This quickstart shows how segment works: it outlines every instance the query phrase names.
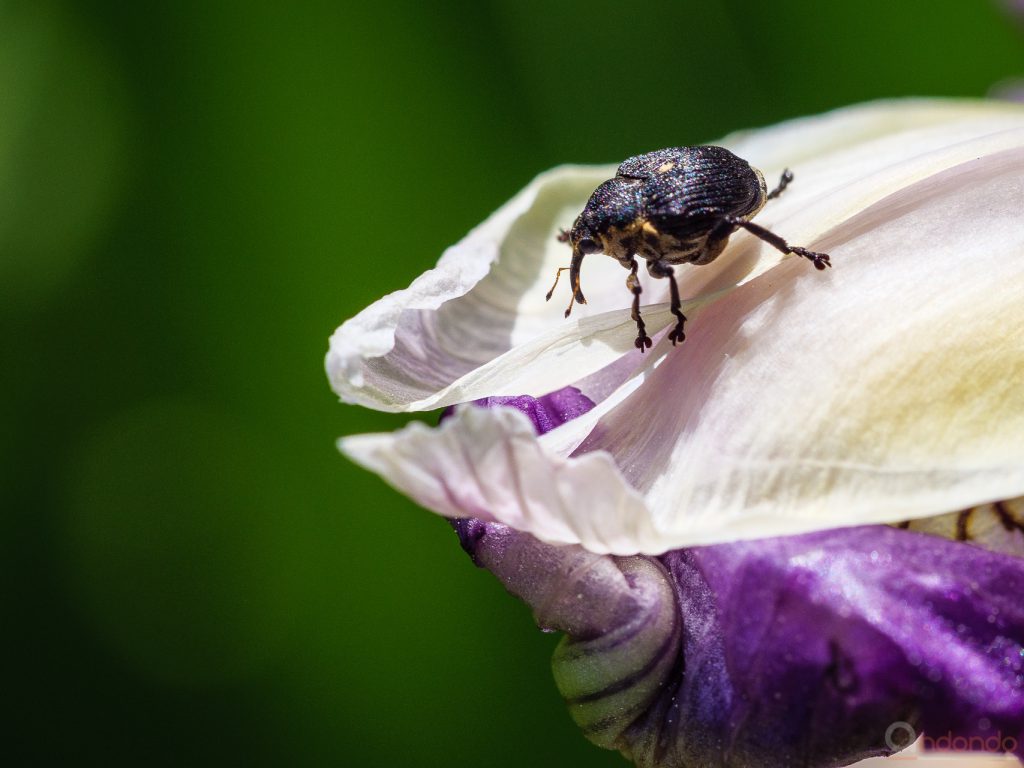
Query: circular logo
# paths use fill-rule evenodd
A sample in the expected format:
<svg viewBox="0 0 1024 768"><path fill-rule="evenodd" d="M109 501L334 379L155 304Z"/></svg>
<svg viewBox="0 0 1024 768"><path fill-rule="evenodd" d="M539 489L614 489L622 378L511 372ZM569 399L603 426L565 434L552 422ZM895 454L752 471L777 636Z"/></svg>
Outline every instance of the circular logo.
<svg viewBox="0 0 1024 768"><path fill-rule="evenodd" d="M901 751L916 741L917 737L916 731L908 722L898 721L891 724L887 729L885 733L885 743L894 752Z"/></svg>

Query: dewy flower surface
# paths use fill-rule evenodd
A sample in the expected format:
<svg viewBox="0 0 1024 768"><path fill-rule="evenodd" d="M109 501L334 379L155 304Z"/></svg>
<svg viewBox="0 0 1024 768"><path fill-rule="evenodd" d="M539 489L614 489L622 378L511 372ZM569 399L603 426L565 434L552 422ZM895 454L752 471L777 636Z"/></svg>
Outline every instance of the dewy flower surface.
<svg viewBox="0 0 1024 768"><path fill-rule="evenodd" d="M723 143L773 179L787 166L797 177L784 196L769 203L757 221L801 245L832 254L833 269L823 273L740 232L712 265L676 268L689 322L687 342L674 349L664 336L672 318L664 302L644 309L656 347L643 356L634 348L625 273L611 258L593 254L583 264L583 286L590 303L565 321L561 301L543 301L556 267L566 264L569 250L555 239L612 168L563 167L544 174L446 254L436 268L341 326L332 338L326 364L333 387L345 401L391 411L430 409L492 396L539 395L575 384L597 407L539 438L523 415L508 409L463 409L437 430L415 424L395 434L350 437L341 441L344 452L435 513L497 521L552 543L577 543L595 552L656 554L679 547L928 517L1024 493L1024 300L1024 107L993 102L908 101L871 104L727 138ZM663 302L666 286L658 281L646 283L644 302Z"/></svg>
<svg viewBox="0 0 1024 768"><path fill-rule="evenodd" d="M568 634L553 659L556 684L587 737L647 768L834 766L898 750L923 732L925 746L1024 753L1024 391L1024 109L1008 105L917 101L867 105L732 138L724 142L768 175L793 167L797 181L757 219L795 243L832 254L834 269L823 275L740 234L711 266L677 269L689 322L687 342L674 350L663 336L672 319L664 304L644 310L656 346L644 356L635 349L622 269L607 257L589 256L582 275L589 304L570 322L542 301L551 277L568 253L554 238L612 169L562 168L544 175L446 254L438 267L343 325L333 336L327 365L332 384L344 400L396 412L459 404L436 429L416 423L394 434L344 438L341 450L425 506L452 519L466 552L534 610L538 625ZM664 300L663 285L646 284L645 300ZM944 765L996 764L942 759Z"/></svg>

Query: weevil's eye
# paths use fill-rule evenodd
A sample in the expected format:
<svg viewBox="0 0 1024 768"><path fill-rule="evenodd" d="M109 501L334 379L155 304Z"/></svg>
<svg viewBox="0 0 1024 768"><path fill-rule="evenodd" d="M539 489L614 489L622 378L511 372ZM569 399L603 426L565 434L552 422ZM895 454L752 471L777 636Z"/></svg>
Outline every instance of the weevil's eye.
<svg viewBox="0 0 1024 768"><path fill-rule="evenodd" d="M579 252L583 254L591 254L598 253L602 250L600 245L594 240L588 237L584 237L579 240L576 246Z"/></svg>

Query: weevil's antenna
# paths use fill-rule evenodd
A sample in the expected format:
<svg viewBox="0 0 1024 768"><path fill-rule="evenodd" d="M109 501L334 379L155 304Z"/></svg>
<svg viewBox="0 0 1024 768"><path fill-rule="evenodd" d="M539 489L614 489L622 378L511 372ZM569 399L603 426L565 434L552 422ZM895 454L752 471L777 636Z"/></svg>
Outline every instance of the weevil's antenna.
<svg viewBox="0 0 1024 768"><path fill-rule="evenodd" d="M546 301L550 301L554 292L557 287L561 273L569 269L569 267L559 267L556 272L556 276L552 287L546 295ZM567 230L560 228L556 237L557 241L563 243L569 243L570 234Z"/></svg>
<svg viewBox="0 0 1024 768"><path fill-rule="evenodd" d="M562 272L567 271L570 267L559 267L556 272L555 280L551 288L546 295L546 301L550 301L559 281L560 276Z"/></svg>
<svg viewBox="0 0 1024 768"><path fill-rule="evenodd" d="M570 278L570 286L573 292L570 301L569 305L565 312L566 319L570 316L574 303L585 304L587 303L580 287L580 269L584 254L575 248L569 268Z"/></svg>

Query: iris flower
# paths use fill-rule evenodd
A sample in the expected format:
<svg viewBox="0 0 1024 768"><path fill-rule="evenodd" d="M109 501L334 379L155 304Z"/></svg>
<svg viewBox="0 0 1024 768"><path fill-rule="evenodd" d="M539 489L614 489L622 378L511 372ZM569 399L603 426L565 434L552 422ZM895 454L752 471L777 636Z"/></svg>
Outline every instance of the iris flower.
<svg viewBox="0 0 1024 768"><path fill-rule="evenodd" d="M602 254L584 259L582 282L589 303L564 319L562 301L544 301L550 281L570 254L557 237L614 167L563 166L542 175L444 255L436 268L347 321L332 336L326 363L331 384L343 401L396 413L457 406L437 428L416 422L394 433L343 437L340 450L425 507L453 520L466 551L534 609L539 625L568 634L555 656L555 681L588 738L649 767L839 765L899 750L922 734L924 746L1024 753L1024 205L1024 106L1001 103L916 100L868 104L716 141L774 178L791 167L796 181L755 220L793 243L831 255L833 269L822 272L741 232L711 265L675 268L688 322L686 342L672 346L666 281L643 281L644 316L654 348L637 351L623 269Z"/></svg>

